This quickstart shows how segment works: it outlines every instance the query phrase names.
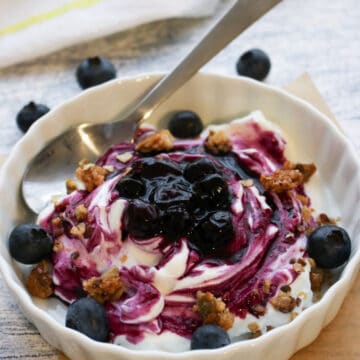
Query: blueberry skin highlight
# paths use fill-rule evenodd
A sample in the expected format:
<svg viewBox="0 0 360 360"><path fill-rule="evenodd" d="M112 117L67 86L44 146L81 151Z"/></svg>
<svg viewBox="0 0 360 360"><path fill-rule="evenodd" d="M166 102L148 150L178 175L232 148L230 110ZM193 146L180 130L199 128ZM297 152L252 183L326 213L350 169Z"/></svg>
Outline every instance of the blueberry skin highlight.
<svg viewBox="0 0 360 360"><path fill-rule="evenodd" d="M259 49L251 49L241 55L241 56L237 62L236 67L238 74L244 76L252 78L260 81L264 79L268 74L270 70L271 66L271 62L269 57L263 50Z"/></svg>
<svg viewBox="0 0 360 360"><path fill-rule="evenodd" d="M307 249L310 257L313 258L318 266L325 269L331 269L336 268L344 264L349 259L351 252L351 241L347 232L341 227L333 225L325 225L317 228L311 233L308 240Z"/></svg>
<svg viewBox="0 0 360 360"><path fill-rule="evenodd" d="M104 307L91 298L82 298L69 305L66 316L66 327L73 329L80 332L94 340L104 342L108 340L109 334L109 325L107 316Z"/></svg>
<svg viewBox="0 0 360 360"><path fill-rule="evenodd" d="M213 349L223 347L231 343L231 341L226 331L220 327L215 325L208 324L198 327L193 334L191 341L191 350L204 349Z"/></svg>
<svg viewBox="0 0 360 360"><path fill-rule="evenodd" d="M114 79L116 76L116 70L113 64L108 59L96 56L82 61L77 68L76 73L76 77L79 84L82 89L84 89L101 84L110 80Z"/></svg>
<svg viewBox="0 0 360 360"><path fill-rule="evenodd" d="M11 255L15 260L24 264L34 264L51 255L52 252L53 240L49 234L44 229L37 225L29 223L31 224L22 224L15 227L10 234L9 239L9 251Z"/></svg>
<svg viewBox="0 0 360 360"><path fill-rule="evenodd" d="M51 110L45 105L36 103L32 101L31 101L20 110L16 117L17 126L19 127L22 132L26 133L32 124L37 120Z"/></svg>

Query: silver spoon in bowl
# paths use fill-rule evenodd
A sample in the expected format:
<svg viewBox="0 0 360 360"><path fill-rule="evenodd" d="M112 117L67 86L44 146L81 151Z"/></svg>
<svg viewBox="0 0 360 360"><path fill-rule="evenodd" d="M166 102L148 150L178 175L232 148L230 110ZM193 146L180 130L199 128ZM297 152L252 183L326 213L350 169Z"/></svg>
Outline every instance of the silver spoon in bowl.
<svg viewBox="0 0 360 360"><path fill-rule="evenodd" d="M120 114L115 122L100 124L82 124L72 128L58 136L46 145L33 159L28 166L22 180L22 197L29 210L37 214L44 208L53 194L64 193L64 180L72 177L80 160L85 159L94 160L109 147L118 142L126 140L132 137L134 131L145 118L149 118L156 108L169 97L188 80L205 64L238 35L274 6L282 0L238 0L185 58L178 64L176 68L154 86L131 110L124 114Z"/></svg>

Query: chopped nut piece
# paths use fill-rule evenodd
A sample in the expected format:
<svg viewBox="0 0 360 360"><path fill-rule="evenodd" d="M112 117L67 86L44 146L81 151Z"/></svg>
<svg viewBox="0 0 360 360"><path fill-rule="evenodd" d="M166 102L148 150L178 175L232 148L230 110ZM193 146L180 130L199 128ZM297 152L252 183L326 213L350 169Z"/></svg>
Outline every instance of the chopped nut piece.
<svg viewBox="0 0 360 360"><path fill-rule="evenodd" d="M294 265L293 263L293 268L295 272L300 273L305 271L304 268L301 264L297 263L295 263Z"/></svg>
<svg viewBox="0 0 360 360"><path fill-rule="evenodd" d="M107 301L114 301L120 299L124 292L124 286L120 278L118 270L116 266L113 266L103 274L99 277L93 277L87 280L83 281L83 287L86 292L93 298L100 303L103 303Z"/></svg>
<svg viewBox="0 0 360 360"><path fill-rule="evenodd" d="M86 231L86 227L85 223L80 223L76 226L74 226L70 229L70 233L75 236L79 238L82 238L84 235Z"/></svg>
<svg viewBox="0 0 360 360"><path fill-rule="evenodd" d="M51 265L47 260L43 260L35 266L32 270L26 281L26 286L31 295L44 299L47 298L53 294L53 286L51 273L52 271Z"/></svg>
<svg viewBox="0 0 360 360"><path fill-rule="evenodd" d="M250 187L254 185L253 179L249 179L251 178L248 179L240 180L240 183L245 187Z"/></svg>
<svg viewBox="0 0 360 360"><path fill-rule="evenodd" d="M255 305L252 309L259 315L264 315L266 311L266 308L262 305L259 304Z"/></svg>
<svg viewBox="0 0 360 360"><path fill-rule="evenodd" d="M163 129L153 133L142 140L136 145L135 150L144 153L163 151L168 151L172 150L174 142L174 138L168 130Z"/></svg>
<svg viewBox="0 0 360 360"><path fill-rule="evenodd" d="M271 280L269 279L265 279L263 286L263 290L265 294L270 294L271 288Z"/></svg>
<svg viewBox="0 0 360 360"><path fill-rule="evenodd" d="M248 329L253 333L258 332L260 329L260 327L258 323L254 322L248 324Z"/></svg>
<svg viewBox="0 0 360 360"><path fill-rule="evenodd" d="M309 258L307 259L309 264L311 268L315 268L316 264L314 260L315 259Z"/></svg>
<svg viewBox="0 0 360 360"><path fill-rule="evenodd" d="M133 154L130 152L127 152L117 155L116 159L120 162L125 163L127 163L131 158L132 160Z"/></svg>
<svg viewBox="0 0 360 360"><path fill-rule="evenodd" d="M211 153L216 155L230 152L232 148L232 144L230 139L227 135L225 131L221 130L216 131L212 130L210 130L209 134L204 144L205 148Z"/></svg>
<svg viewBox="0 0 360 360"><path fill-rule="evenodd" d="M71 179L67 179L66 182L66 190L67 194L73 193L72 192L77 190L77 185L75 181Z"/></svg>
<svg viewBox="0 0 360 360"><path fill-rule="evenodd" d="M76 175L78 179L84 183L86 190L90 192L100 185L105 181L105 176L110 172L102 167L88 162L87 160L82 160L79 164L79 166L76 171Z"/></svg>
<svg viewBox="0 0 360 360"><path fill-rule="evenodd" d="M322 287L324 283L324 272L319 269L315 269L310 272L310 279L311 287L312 291L317 292L321 291Z"/></svg>
<svg viewBox="0 0 360 360"><path fill-rule="evenodd" d="M283 313L289 313L293 311L293 310L296 306L296 300L291 296L287 294L280 291L278 295L270 300L270 302L276 310L277 310Z"/></svg>
<svg viewBox="0 0 360 360"><path fill-rule="evenodd" d="M265 190L273 191L277 193L281 193L282 192L291 190L303 183L304 178L300 171L296 170L278 169L272 174L262 174L260 178L260 183L264 186Z"/></svg>
<svg viewBox="0 0 360 360"><path fill-rule="evenodd" d="M80 221L84 221L87 217L88 212L86 207L82 204L79 204L75 209L75 215L77 220Z"/></svg>
<svg viewBox="0 0 360 360"><path fill-rule="evenodd" d="M55 253L59 252L64 249L64 247L62 241L58 239L56 239L53 244L53 250Z"/></svg>
<svg viewBox="0 0 360 360"><path fill-rule="evenodd" d="M301 215L303 220L307 223L311 220L311 217L313 210L306 206L304 206L301 210Z"/></svg>
<svg viewBox="0 0 360 360"><path fill-rule="evenodd" d="M204 324L212 324L217 325L221 327L226 330L230 329L233 325L234 321L234 316L229 310L224 303L221 298L216 298L212 293L208 292L205 293L201 291L197 291L197 304L193 306L193 310L199 312Z"/></svg>
<svg viewBox="0 0 360 360"><path fill-rule="evenodd" d="M112 165L104 165L103 168L104 169L108 172L110 173L114 171L114 166Z"/></svg>

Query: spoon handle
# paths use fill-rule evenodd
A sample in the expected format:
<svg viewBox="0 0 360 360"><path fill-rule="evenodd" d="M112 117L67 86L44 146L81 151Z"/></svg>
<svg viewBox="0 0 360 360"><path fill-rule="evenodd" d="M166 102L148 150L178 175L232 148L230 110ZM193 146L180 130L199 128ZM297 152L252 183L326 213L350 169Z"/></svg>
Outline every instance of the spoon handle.
<svg viewBox="0 0 360 360"><path fill-rule="evenodd" d="M149 92L132 110L130 115L132 119L137 122L137 126L144 119L148 118L157 107L185 83L205 64L226 46L230 42L243 31L274 6L282 0L237 0L235 3L204 37L192 51L179 63L177 67L157 84Z"/></svg>

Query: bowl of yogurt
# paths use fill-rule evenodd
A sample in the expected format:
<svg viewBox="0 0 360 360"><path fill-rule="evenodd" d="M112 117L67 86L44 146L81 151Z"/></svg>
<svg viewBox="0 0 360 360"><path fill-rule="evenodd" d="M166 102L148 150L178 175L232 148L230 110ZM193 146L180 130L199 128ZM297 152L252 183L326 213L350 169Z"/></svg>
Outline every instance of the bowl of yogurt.
<svg viewBox="0 0 360 360"><path fill-rule="evenodd" d="M200 73L168 100L136 134L133 142L127 141L114 145L93 164L84 159L74 171L74 180L64 179L64 196L48 204L33 225L27 223L18 196L19 183L26 166L38 149L53 137L75 124L108 121L155 83L162 75L146 75L131 79L117 80L87 91L46 115L16 146L2 170L0 184L5 199L0 209L4 222L1 226L1 252L0 265L5 281L24 312L48 342L74 359L117 358L203 358L211 356L227 359L238 357L287 359L298 349L311 342L339 309L359 266L357 227L359 217L354 210L360 197L358 160L350 143L325 116L308 104L280 90L248 79L224 77ZM44 250L42 256L33 255L35 241Z"/></svg>

